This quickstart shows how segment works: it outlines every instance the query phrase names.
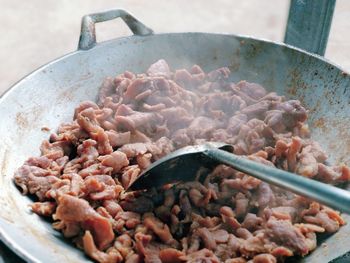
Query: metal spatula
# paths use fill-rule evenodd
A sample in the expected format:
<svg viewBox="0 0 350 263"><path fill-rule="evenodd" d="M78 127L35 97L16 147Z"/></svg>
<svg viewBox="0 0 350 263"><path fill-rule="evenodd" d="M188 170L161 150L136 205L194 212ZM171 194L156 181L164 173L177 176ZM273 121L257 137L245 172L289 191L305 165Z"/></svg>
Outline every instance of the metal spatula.
<svg viewBox="0 0 350 263"><path fill-rule="evenodd" d="M152 187L158 187L170 183L182 181L190 181L195 179L202 167L210 168L221 163L232 167L235 169L269 183L314 200L333 208L350 214L350 192L339 188L272 167L252 161L243 157L232 154L233 147L227 144L214 142L209 142L201 145L189 146L180 149L156 161L136 179L129 188L135 190L148 189Z"/></svg>

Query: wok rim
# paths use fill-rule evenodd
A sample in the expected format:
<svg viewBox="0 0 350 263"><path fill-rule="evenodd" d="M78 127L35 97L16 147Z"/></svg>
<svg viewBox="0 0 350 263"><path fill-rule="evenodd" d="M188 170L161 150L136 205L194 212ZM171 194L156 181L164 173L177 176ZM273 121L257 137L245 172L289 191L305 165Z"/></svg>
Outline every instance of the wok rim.
<svg viewBox="0 0 350 263"><path fill-rule="evenodd" d="M204 35L222 37L230 37L243 40L250 40L260 42L281 48L286 48L300 53L321 61L349 76L350 76L349 72L336 63L322 56L309 52L297 47L278 41L274 41L249 35L240 34L222 33L196 32L176 32L172 33L161 33L144 36L130 35L132 36L121 37L98 43L90 49L86 50L78 49L61 56L33 70L17 81L15 82L0 95L0 105L9 96L11 92L15 92L20 85L33 75L41 71L58 62L77 54L91 51L95 49L101 48L114 42L123 41L130 41L136 38L140 39L152 37L162 37L178 35L178 36L183 35ZM10 250L23 260L30 262L39 262L35 258L17 243L12 237L8 235L6 229L0 226L0 239L4 244Z"/></svg>
<svg viewBox="0 0 350 263"><path fill-rule="evenodd" d="M88 52L97 48L101 48L105 45L111 44L113 42L123 40L130 40L134 38L144 38L161 36L174 35L198 35L221 36L231 37L250 40L261 42L272 45L287 48L309 56L322 61L339 70L348 75L350 75L350 70L348 71L338 64L323 56L313 53L307 51L292 45L290 45L280 41L275 41L264 38L255 37L250 35L239 34L223 33L201 32L189 31L191 32L183 32L165 33L153 34L145 36L140 36L134 35L112 39L98 43L93 47L87 50L78 49L70 52L55 59L50 61L44 65L40 66L26 74L25 76L16 81L0 95L0 105L10 91L11 91L24 81L29 77L51 65L62 60L81 52Z"/></svg>

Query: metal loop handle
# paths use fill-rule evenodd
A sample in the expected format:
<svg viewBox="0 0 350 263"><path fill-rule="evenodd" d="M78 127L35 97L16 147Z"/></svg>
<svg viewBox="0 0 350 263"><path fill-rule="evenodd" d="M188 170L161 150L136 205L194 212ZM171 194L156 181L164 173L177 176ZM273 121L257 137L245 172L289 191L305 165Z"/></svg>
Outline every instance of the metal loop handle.
<svg viewBox="0 0 350 263"><path fill-rule="evenodd" d="M284 42L291 45L295 46L310 52L323 56L325 52L331 25L336 0L319 0L315 1L309 0L291 0L287 25Z"/></svg>
<svg viewBox="0 0 350 263"><path fill-rule="evenodd" d="M82 18L81 31L78 47L78 49L85 50L90 49L96 45L96 36L95 23L103 22L111 20L117 18L121 18L127 25L133 33L133 34L142 36L149 35L153 34L153 30L149 28L134 17L129 13L124 10L120 9L114 9L116 10L111 10L103 12L86 15Z"/></svg>

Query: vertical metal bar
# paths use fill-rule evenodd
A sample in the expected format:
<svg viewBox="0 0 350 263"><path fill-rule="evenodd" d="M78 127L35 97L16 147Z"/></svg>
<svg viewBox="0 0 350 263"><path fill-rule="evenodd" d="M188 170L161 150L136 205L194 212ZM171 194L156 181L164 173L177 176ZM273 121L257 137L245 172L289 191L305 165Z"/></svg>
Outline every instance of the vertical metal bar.
<svg viewBox="0 0 350 263"><path fill-rule="evenodd" d="M284 42L291 45L301 48L307 51L321 55L324 55L327 43L336 0L291 0L288 20Z"/></svg>

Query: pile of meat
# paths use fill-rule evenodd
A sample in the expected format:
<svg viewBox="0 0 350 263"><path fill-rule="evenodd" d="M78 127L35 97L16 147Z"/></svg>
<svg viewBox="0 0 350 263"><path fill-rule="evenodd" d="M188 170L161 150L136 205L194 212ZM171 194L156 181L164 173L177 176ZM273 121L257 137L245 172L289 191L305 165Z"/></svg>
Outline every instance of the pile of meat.
<svg viewBox="0 0 350 263"><path fill-rule="evenodd" d="M333 184L349 181L350 171L348 166L328 166L325 162L327 157L318 143L310 139L307 123L307 112L298 100L287 100L273 92L269 93L260 85L244 81L233 83L229 81L230 70L224 67L205 74L197 64L189 70L182 69L171 72L165 60L160 60L148 68L146 75L126 72L116 77L106 79L101 87L97 104L91 101L83 102L76 108L72 122L63 124L41 146L41 157L30 157L15 173L15 181L25 194L36 194L38 201L32 204L32 210L37 214L53 218L53 227L69 238L90 257L99 262L214 262L241 263L245 262L264 263L280 262L291 256L304 256L316 248L317 233L335 233L344 222L338 212L320 204L285 191L223 165L205 172L203 181L182 182L143 192L124 191L137 176L154 161L181 147L211 141L221 141L234 145L234 152L261 163L296 173L300 175Z"/></svg>

